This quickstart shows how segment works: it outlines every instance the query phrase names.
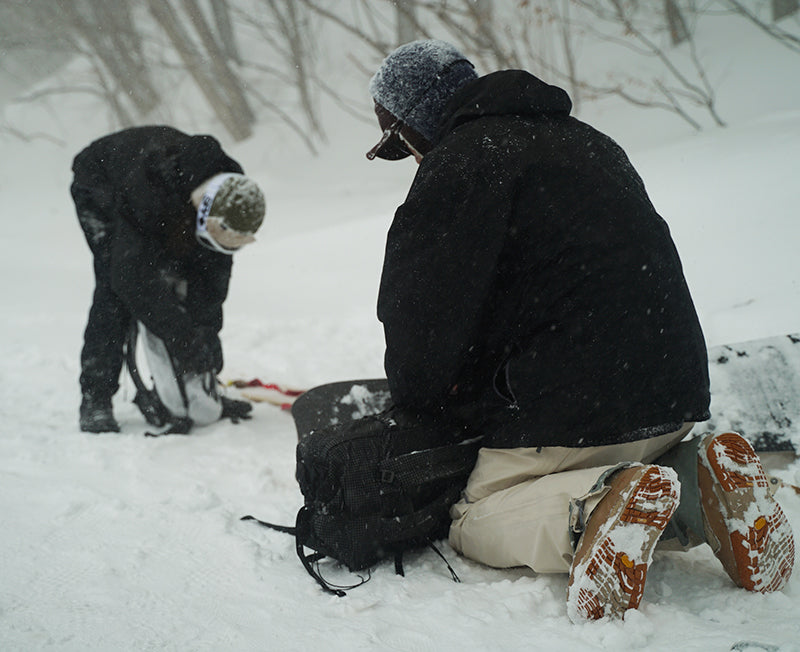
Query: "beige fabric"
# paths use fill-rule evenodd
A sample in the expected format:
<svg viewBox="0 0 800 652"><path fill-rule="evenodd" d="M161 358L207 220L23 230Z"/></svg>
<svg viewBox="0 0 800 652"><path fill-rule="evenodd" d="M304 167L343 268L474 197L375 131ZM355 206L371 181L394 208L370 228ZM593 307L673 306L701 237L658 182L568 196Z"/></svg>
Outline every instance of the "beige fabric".
<svg viewBox="0 0 800 652"><path fill-rule="evenodd" d="M686 423L680 430L654 438L601 447L577 448L558 447L502 449L481 449L462 499L451 508L450 543L455 550L476 561L499 568L527 566L538 572L569 572L573 552L570 534L570 504L581 503L586 520L608 489L595 486L602 475L622 463L649 463L679 442L688 434L694 424Z"/></svg>

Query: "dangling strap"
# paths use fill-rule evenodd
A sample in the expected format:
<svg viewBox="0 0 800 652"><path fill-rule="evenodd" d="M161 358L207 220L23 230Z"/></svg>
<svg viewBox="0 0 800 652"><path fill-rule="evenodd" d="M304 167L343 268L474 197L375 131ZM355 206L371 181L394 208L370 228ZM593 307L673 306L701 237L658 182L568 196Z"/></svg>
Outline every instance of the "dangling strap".
<svg viewBox="0 0 800 652"><path fill-rule="evenodd" d="M331 585L320 575L316 566L316 562L322 558L317 552L311 555L306 555L304 551L304 547L300 539L296 537L296 552L303 566L307 572L318 584L325 592L341 597L346 595L345 590L339 588L335 588Z"/></svg>
<svg viewBox="0 0 800 652"><path fill-rule="evenodd" d="M331 584L322 577L318 569L318 562L327 555L317 552L306 554L304 548L304 543L308 538L309 530L307 508L301 507L298 513L295 526L293 527L266 522L249 515L241 517L241 521L251 520L261 525L277 531L289 534L295 537L295 547L299 560L307 572L325 592L341 597L346 596L346 591L359 586L370 580L369 570L366 578L361 577L361 581L355 584L347 586L339 586Z"/></svg>
<svg viewBox="0 0 800 652"><path fill-rule="evenodd" d="M192 429L193 423L192 419L187 416L183 417L174 416L170 412L169 424L168 428L158 433L145 432L145 437L156 437L175 434L180 435L188 435ZM175 374L175 379L179 389L186 413L188 416L189 408L189 401L184 382L181 374ZM176 368L174 361L171 355L167 351L173 370Z"/></svg>
<svg viewBox="0 0 800 652"><path fill-rule="evenodd" d="M165 423L169 424L165 430L157 433L145 432L146 437L156 437L173 434L186 435L190 433L193 423L189 417L177 417L171 414L158 397L157 392L146 387L139 372L136 360L136 349L138 337L138 328L137 321L132 319L126 339L126 357L125 361L137 392L134 401L150 424L159 426ZM182 378L176 374L176 380L188 415L188 398ZM170 362L175 369L174 362L170 355Z"/></svg>
<svg viewBox="0 0 800 652"><path fill-rule="evenodd" d="M295 536L297 554L303 566L308 573L321 587L325 591L339 597L345 597L345 592L340 588L335 588L323 579L314 566L317 562L325 556L319 553L305 554L301 537L297 535L300 525L288 526L263 521L250 515L247 515L240 518L241 521L253 521L265 527L294 536ZM301 513L306 508L301 508L297 518L299 523L301 517Z"/></svg>
<svg viewBox="0 0 800 652"><path fill-rule="evenodd" d="M296 532L296 528L291 526L286 526L278 524L269 523L258 519L251 515L247 515L240 518L241 521L245 521L250 520L254 521L261 525L277 531L289 534L294 536Z"/></svg>
<svg viewBox="0 0 800 652"><path fill-rule="evenodd" d="M260 520L251 515L247 515L240 518L241 521L251 520L265 527L284 533L291 535L296 537L296 551L301 562L306 570L320 585L325 591L333 593L340 597L344 595L343 591L336 591L329 587L314 569L312 565L325 556L317 552L310 555L305 555L302 549L302 544L297 536L297 527L281 525Z"/></svg>
<svg viewBox="0 0 800 652"><path fill-rule="evenodd" d="M346 591L357 587L367 582L372 577L368 569L366 578L359 576L361 581L352 585L344 586L334 585L323 578L319 571L318 562L327 555L317 552L307 555L304 549L304 543L310 539L311 529L309 518L309 510L304 506L298 511L295 528L296 552L302 564L308 573L325 592L341 597L346 596Z"/></svg>
<svg viewBox="0 0 800 652"><path fill-rule="evenodd" d="M443 553L436 547L432 541L429 541L428 545L444 562L450 572L452 578L455 583L460 583L461 581L457 574L447 560Z"/></svg>
<svg viewBox="0 0 800 652"><path fill-rule="evenodd" d="M368 569L366 578L359 576L361 581L352 585L344 586L334 585L323 578L319 571L318 562L327 555L317 552L306 554L304 542L309 538L308 509L302 506L298 512L295 527L287 526L263 521L251 515L247 515L240 518L241 521L253 521L265 527L294 536L296 553L301 563L307 572L325 592L341 597L345 597L347 591L362 585L371 579L371 574ZM429 540L428 545L444 562L454 582L460 583L460 579L442 552L437 548L433 542ZM403 551L398 551L394 558L396 574L404 577L403 558Z"/></svg>
<svg viewBox="0 0 800 652"><path fill-rule="evenodd" d="M132 319L129 327L125 345L126 351L126 364L137 392L143 394L150 391L144 384L141 378L136 361L136 348L138 336L138 328L136 320Z"/></svg>
<svg viewBox="0 0 800 652"><path fill-rule="evenodd" d="M444 555L435 545L432 540L428 542L428 547L432 550L443 560L449 571L454 582L460 583L460 579ZM404 577L403 556L403 551L399 551L395 553L394 561L396 574Z"/></svg>
<svg viewBox="0 0 800 652"><path fill-rule="evenodd" d="M157 437L176 434L179 435L187 435L190 433L193 423L191 419L187 417L173 417L168 428L160 432L155 433L149 432L145 432L145 437Z"/></svg>
<svg viewBox="0 0 800 652"><path fill-rule="evenodd" d="M404 577L403 558L403 553L404 552L400 551L395 554L394 562L395 564L395 573L400 576Z"/></svg>

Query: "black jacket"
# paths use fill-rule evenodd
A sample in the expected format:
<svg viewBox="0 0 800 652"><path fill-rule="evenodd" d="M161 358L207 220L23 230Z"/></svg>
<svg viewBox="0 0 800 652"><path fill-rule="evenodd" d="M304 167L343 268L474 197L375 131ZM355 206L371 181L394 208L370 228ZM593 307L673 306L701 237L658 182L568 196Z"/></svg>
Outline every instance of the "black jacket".
<svg viewBox="0 0 800 652"><path fill-rule="evenodd" d="M434 148L425 156L404 204L398 208L388 236L377 311L386 336L385 368L395 403L437 410L460 403L503 406L485 445L499 447L558 445L586 447L660 435L682 422L708 419L709 393L707 358L703 335L668 228L651 204L642 181L616 142L569 115L571 103L566 93L522 71L503 71L483 77L461 89L448 105Z"/></svg>
<svg viewBox="0 0 800 652"><path fill-rule="evenodd" d="M189 196L203 181L220 172L242 172L241 166L223 152L217 140L207 135L191 136L166 126L149 126L127 129L96 140L76 156L73 163L74 180L72 191L78 210L89 210L112 228L110 271L112 289L122 299L132 316L165 342L173 355L184 359L201 340L216 350L218 368L222 363L217 334L222 326L222 305L227 295L232 263L231 256L207 250L198 244L195 237L196 211Z"/></svg>

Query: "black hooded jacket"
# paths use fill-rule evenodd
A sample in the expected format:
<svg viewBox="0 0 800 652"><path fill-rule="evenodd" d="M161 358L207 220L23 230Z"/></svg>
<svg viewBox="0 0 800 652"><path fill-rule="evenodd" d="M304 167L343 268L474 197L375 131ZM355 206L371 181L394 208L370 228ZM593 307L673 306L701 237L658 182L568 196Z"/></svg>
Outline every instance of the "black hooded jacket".
<svg viewBox="0 0 800 652"><path fill-rule="evenodd" d="M167 126L147 126L128 129L97 139L76 156L73 163L74 178L72 192L78 211L88 211L107 224L112 232L110 247L110 282L114 292L121 298L132 316L165 342L172 353L180 358L190 355L199 338L216 352L217 366L222 366L217 335L222 326L222 305L227 295L232 263L230 256L208 250L198 244L195 235L196 210L191 202L191 193L204 181L220 172L242 173L241 166L224 153L216 139L207 135L191 136Z"/></svg>
<svg viewBox="0 0 800 652"><path fill-rule="evenodd" d="M424 158L404 204L399 207L388 235L378 306L386 337L385 368L395 403L434 411L461 404L496 406L497 419L484 444L495 447L594 446L660 435L683 422L708 419L709 383L704 338L667 225L652 206L642 181L620 147L611 139L569 115L571 103L566 93L522 71L501 71L464 86L449 102L434 147Z"/></svg>

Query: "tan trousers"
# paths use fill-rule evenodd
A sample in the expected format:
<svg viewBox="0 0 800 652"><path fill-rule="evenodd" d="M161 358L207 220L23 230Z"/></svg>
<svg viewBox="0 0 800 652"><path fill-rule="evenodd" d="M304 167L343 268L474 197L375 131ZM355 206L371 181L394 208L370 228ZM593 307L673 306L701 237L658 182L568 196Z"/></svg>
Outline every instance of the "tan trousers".
<svg viewBox="0 0 800 652"><path fill-rule="evenodd" d="M493 567L503 568L527 566L538 572L569 572L573 554L573 532L581 532L585 521L607 491L604 481L609 472L631 463L649 463L678 443L688 434L694 424L686 423L680 430L657 437L622 444L585 448L556 447L501 449L481 448L474 470L470 476L462 499L451 508L452 521L449 537L451 546L466 557Z"/></svg>

